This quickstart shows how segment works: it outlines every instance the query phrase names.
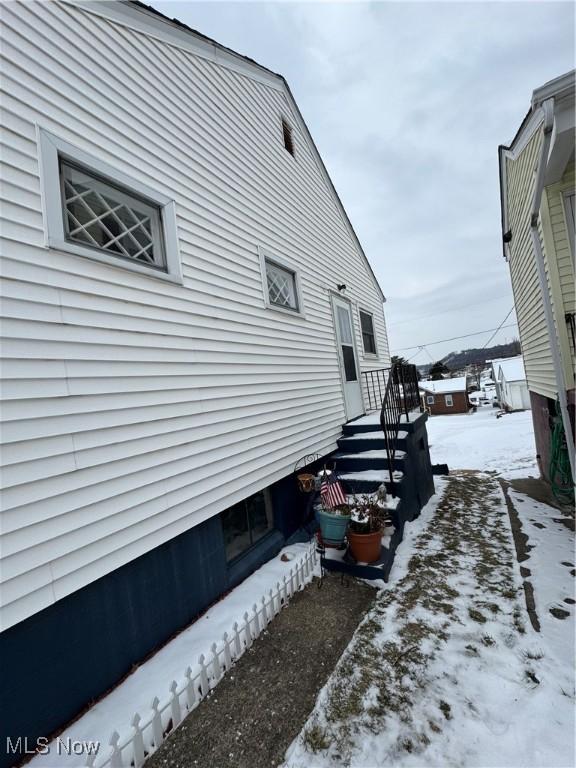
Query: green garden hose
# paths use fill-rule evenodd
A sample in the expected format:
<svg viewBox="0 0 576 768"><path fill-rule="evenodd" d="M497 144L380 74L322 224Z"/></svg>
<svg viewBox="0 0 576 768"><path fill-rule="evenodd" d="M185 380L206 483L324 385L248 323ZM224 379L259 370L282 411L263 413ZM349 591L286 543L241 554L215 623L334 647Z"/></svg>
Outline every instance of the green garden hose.
<svg viewBox="0 0 576 768"><path fill-rule="evenodd" d="M549 471L549 475L552 488L554 495L559 502L572 504L574 501L574 484L572 478L567 445L562 420L557 417L554 420L552 432Z"/></svg>

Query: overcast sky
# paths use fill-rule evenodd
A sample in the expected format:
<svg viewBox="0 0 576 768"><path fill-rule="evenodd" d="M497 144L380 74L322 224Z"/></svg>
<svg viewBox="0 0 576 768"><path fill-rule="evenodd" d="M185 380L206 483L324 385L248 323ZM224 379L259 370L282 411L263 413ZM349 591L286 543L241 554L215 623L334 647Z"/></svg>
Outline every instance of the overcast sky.
<svg viewBox="0 0 576 768"><path fill-rule="evenodd" d="M457 2L298 3L276 2L160 2L149 0L154 7L285 76L387 298L385 308L392 351L411 357L417 352L406 348L498 326L513 305L508 268L502 256L500 224L497 145L510 142L529 107L532 90L574 66L574 6L568 2ZM490 332L465 339L429 346L429 355L436 359L451 351L487 343ZM504 327L492 343L515 338L518 330ZM424 350L413 359L417 364L431 361Z"/></svg>

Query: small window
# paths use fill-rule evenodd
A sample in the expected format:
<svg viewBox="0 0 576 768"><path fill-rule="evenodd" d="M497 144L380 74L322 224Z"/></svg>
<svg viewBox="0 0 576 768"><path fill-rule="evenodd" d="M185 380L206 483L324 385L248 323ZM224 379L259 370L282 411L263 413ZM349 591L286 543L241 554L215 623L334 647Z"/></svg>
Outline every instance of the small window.
<svg viewBox="0 0 576 768"><path fill-rule="evenodd" d="M297 290L296 276L294 272L266 258L265 261L265 269L268 297L270 304L294 311L298 311L299 308Z"/></svg>
<svg viewBox="0 0 576 768"><path fill-rule="evenodd" d="M149 266L166 271L161 224L160 207L154 206L86 169L61 160L60 173L65 235L67 240L97 249L118 257L142 262Z"/></svg>
<svg viewBox="0 0 576 768"><path fill-rule="evenodd" d="M453 398L452 394L446 394L445 397L445 405L448 407L452 407L453 405Z"/></svg>
<svg viewBox="0 0 576 768"><path fill-rule="evenodd" d="M360 318L362 335L364 352L367 354L377 355L377 351L375 337L373 321L373 317L370 313L360 310Z"/></svg>
<svg viewBox="0 0 576 768"><path fill-rule="evenodd" d="M182 277L178 246L175 201L111 165L39 127L38 131L41 185L46 243L50 248L173 282L182 283Z"/></svg>
<svg viewBox="0 0 576 768"><path fill-rule="evenodd" d="M227 561L229 562L240 556L255 544L273 528L272 511L269 490L264 490L244 500L224 511L221 515Z"/></svg>
<svg viewBox="0 0 576 768"><path fill-rule="evenodd" d="M282 119L282 126L284 145L286 150L294 157L294 146L292 130L291 126L287 122L286 120Z"/></svg>
<svg viewBox="0 0 576 768"><path fill-rule="evenodd" d="M435 400L433 395L427 395L426 401L427 399L427 404L431 405L434 404Z"/></svg>

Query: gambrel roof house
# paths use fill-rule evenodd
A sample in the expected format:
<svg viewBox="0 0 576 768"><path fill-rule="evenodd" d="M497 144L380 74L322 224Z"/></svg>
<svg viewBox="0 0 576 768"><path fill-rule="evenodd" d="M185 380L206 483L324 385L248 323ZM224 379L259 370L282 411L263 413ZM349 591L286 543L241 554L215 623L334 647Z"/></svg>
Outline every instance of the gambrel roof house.
<svg viewBox="0 0 576 768"><path fill-rule="evenodd" d="M504 255L509 266L534 425L537 452L543 477L549 478L551 431L557 420L562 423L569 447L569 458L574 476L574 432L576 336L574 216L575 206L575 162L574 151L575 111L575 72L571 71L545 84L533 91L530 109L510 145L499 147L501 208Z"/></svg>
<svg viewBox="0 0 576 768"><path fill-rule="evenodd" d="M293 466L305 454L316 454L320 463L335 450L344 424L365 413L365 371L380 383L390 362L382 292L284 78L137 2L29 2L2 4L3 208L3 418L4 484L2 522L2 690L11 710L1 717L7 733L48 735L128 672L131 667L276 552L299 525L305 500L297 491ZM30 690L43 705L30 707Z"/></svg>

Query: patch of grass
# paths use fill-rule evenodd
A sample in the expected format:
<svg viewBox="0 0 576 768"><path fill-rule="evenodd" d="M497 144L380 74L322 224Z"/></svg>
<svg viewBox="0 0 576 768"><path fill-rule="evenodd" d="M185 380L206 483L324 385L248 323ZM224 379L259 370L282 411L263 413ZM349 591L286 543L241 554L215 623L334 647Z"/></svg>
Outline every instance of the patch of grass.
<svg viewBox="0 0 576 768"><path fill-rule="evenodd" d="M535 686L540 684L540 681L532 670L528 669L525 669L524 673L526 681L530 684L530 685Z"/></svg>
<svg viewBox="0 0 576 768"><path fill-rule="evenodd" d="M412 753L414 748L412 741L409 739L404 739L402 742L402 746L407 753Z"/></svg>
<svg viewBox="0 0 576 768"><path fill-rule="evenodd" d="M493 645L496 645L496 640L491 636L493 635L483 635L482 640L482 644L484 645L488 648Z"/></svg>
<svg viewBox="0 0 576 768"><path fill-rule="evenodd" d="M479 611L470 607L467 612L472 620L478 623L486 623L486 619L484 615Z"/></svg>
<svg viewBox="0 0 576 768"><path fill-rule="evenodd" d="M452 717L450 704L443 700L441 700L439 704L439 707L443 714L446 720L450 720Z"/></svg>
<svg viewBox="0 0 576 768"><path fill-rule="evenodd" d="M330 746L330 742L327 737L326 730L316 723L304 729L303 736L303 743L306 750L313 753L327 750Z"/></svg>
<svg viewBox="0 0 576 768"><path fill-rule="evenodd" d="M523 614L522 610L520 606L516 605L513 610L513 622L515 627L520 634L525 634L525 625L523 619Z"/></svg>

